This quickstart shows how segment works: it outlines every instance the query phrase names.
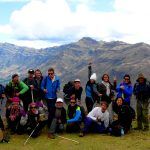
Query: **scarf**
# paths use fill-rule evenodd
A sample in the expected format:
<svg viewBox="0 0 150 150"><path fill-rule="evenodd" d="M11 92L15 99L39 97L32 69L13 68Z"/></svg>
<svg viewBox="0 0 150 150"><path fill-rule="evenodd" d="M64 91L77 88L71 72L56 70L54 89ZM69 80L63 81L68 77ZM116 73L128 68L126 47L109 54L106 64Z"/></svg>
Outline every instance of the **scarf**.
<svg viewBox="0 0 150 150"><path fill-rule="evenodd" d="M111 83L102 81L102 84L104 84L106 88L106 95L109 96L110 94L110 84Z"/></svg>

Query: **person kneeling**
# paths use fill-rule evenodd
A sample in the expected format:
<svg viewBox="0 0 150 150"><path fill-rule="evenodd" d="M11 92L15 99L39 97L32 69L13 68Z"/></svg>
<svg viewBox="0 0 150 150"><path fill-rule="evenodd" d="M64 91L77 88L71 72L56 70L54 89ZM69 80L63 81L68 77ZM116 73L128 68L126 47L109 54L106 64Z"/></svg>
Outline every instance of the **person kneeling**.
<svg viewBox="0 0 150 150"><path fill-rule="evenodd" d="M49 134L48 132L48 137L54 139L55 137L55 133L62 133L64 129L64 125L66 122L66 111L64 107L63 106L63 99L59 98L57 98L55 106L55 108L51 109L51 111L49 115L49 119L51 124L50 125Z"/></svg>
<svg viewBox="0 0 150 150"><path fill-rule="evenodd" d="M116 112L118 116L116 120L112 122L112 123L109 128L109 131L111 135L117 136L121 136L127 133L130 129L132 121L133 118L134 120L135 115L135 111L130 106L126 105L123 104L123 100L124 101L122 97L118 97L120 98L117 98L116 102L117 106L116 108Z"/></svg>
<svg viewBox="0 0 150 150"><path fill-rule="evenodd" d="M39 136L40 133L42 129L45 125L46 124L46 120L44 119L43 121L40 117L40 112L36 103L32 102L29 106L29 109L26 116L27 117L26 120L27 118L27 123L24 124L24 128L26 128L26 132L30 135L32 135L30 136L34 138L38 136Z"/></svg>
<svg viewBox="0 0 150 150"><path fill-rule="evenodd" d="M80 106L78 106L75 99L71 99L70 102L69 107L68 105L67 116L67 121L66 132L71 133L75 132L79 132L81 129L82 114L81 111Z"/></svg>
<svg viewBox="0 0 150 150"><path fill-rule="evenodd" d="M109 114L107 110L108 106L109 105L105 102L101 102L101 106L100 107L96 107L89 113L85 119L85 123L84 121L85 124L82 134L80 134L80 137L82 137L87 133L90 131L92 132L99 133L105 133L106 130L109 124Z"/></svg>

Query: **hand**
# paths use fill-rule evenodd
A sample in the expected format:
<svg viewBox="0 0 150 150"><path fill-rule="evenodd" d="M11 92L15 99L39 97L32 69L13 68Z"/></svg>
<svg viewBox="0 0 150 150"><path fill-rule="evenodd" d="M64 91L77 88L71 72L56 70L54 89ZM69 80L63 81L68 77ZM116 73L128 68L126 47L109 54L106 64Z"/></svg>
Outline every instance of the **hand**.
<svg viewBox="0 0 150 150"><path fill-rule="evenodd" d="M30 85L31 90L34 90L34 86L32 85Z"/></svg>
<svg viewBox="0 0 150 150"><path fill-rule="evenodd" d="M124 86L120 86L120 89L124 90Z"/></svg>
<svg viewBox="0 0 150 150"><path fill-rule="evenodd" d="M2 94L2 98L6 98L6 95L4 94Z"/></svg>
<svg viewBox="0 0 150 150"><path fill-rule="evenodd" d="M47 89L42 90L45 92L43 93L48 93Z"/></svg>
<svg viewBox="0 0 150 150"><path fill-rule="evenodd" d="M101 119L97 117L97 122L101 122Z"/></svg>
<svg viewBox="0 0 150 150"><path fill-rule="evenodd" d="M59 118L58 123L61 124L61 120Z"/></svg>
<svg viewBox="0 0 150 150"><path fill-rule="evenodd" d="M101 95L103 94L98 94L99 97L103 96Z"/></svg>
<svg viewBox="0 0 150 150"><path fill-rule="evenodd" d="M20 94L21 93L16 93L17 98Z"/></svg>
<svg viewBox="0 0 150 150"><path fill-rule="evenodd" d="M115 83L117 80L116 76L115 75L113 79Z"/></svg>

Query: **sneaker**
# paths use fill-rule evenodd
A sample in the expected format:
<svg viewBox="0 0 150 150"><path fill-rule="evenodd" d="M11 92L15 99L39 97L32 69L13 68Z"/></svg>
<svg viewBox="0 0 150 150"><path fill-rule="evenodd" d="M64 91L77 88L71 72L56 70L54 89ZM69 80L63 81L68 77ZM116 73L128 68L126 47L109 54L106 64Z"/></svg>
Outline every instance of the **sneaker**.
<svg viewBox="0 0 150 150"><path fill-rule="evenodd" d="M55 139L55 135L51 133L48 133L48 138L53 139Z"/></svg>

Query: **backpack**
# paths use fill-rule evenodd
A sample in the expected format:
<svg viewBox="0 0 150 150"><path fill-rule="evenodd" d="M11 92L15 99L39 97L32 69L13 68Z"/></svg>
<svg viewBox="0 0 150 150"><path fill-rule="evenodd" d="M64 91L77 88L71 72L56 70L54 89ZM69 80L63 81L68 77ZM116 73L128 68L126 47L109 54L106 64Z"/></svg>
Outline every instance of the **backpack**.
<svg viewBox="0 0 150 150"><path fill-rule="evenodd" d="M64 99L67 99L71 97L68 97L68 94L70 93L68 93L70 89L74 86L74 82L73 81L69 81L68 83L64 85L63 89L64 95Z"/></svg>

